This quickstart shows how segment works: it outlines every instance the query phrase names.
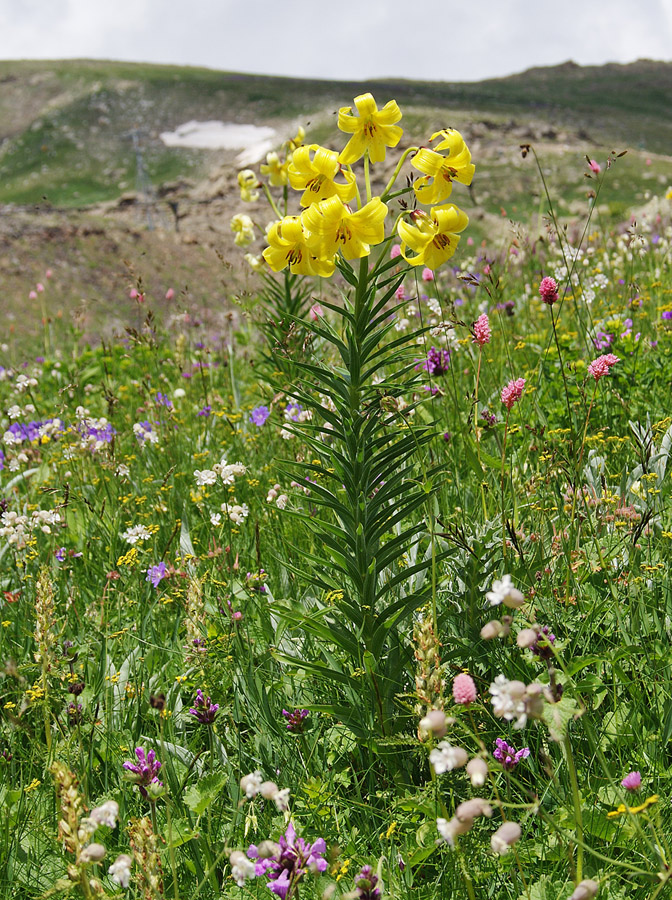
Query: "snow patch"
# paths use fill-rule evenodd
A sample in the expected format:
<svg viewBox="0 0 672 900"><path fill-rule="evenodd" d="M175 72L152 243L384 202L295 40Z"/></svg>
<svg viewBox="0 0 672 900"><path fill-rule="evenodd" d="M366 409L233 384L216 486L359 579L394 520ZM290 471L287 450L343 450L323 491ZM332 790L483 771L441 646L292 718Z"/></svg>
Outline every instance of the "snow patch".
<svg viewBox="0 0 672 900"><path fill-rule="evenodd" d="M215 121L200 122L192 120L179 126L174 132L164 132L159 135L165 146L201 149L217 149L242 150L236 161L241 166L254 164L263 158L274 146L275 130L267 126L245 125Z"/></svg>

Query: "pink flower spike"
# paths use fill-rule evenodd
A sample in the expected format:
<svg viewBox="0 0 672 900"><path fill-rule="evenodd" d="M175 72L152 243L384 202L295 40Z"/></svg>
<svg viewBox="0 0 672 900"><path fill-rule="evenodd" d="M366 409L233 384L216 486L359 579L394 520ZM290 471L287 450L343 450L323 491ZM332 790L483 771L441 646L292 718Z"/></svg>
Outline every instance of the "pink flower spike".
<svg viewBox="0 0 672 900"><path fill-rule="evenodd" d="M621 782L621 786L630 791L635 791L640 788L642 779L639 771L632 771L623 778Z"/></svg>
<svg viewBox="0 0 672 900"><path fill-rule="evenodd" d="M53 276L53 273L51 269L47 269L45 273L46 278L49 279Z"/></svg>
<svg viewBox="0 0 672 900"><path fill-rule="evenodd" d="M513 405L521 398L525 385L525 379L520 378L510 381L502 390L501 395L501 399L509 412Z"/></svg>
<svg viewBox="0 0 672 900"><path fill-rule="evenodd" d="M30 300L34 300L37 299L37 293L33 290L31 290L29 294L29 298Z"/></svg>
<svg viewBox="0 0 672 900"><path fill-rule="evenodd" d="M401 246L398 244L394 244L391 249L390 254L390 259L395 259L401 255Z"/></svg>
<svg viewBox="0 0 672 900"><path fill-rule="evenodd" d="M165 299L169 301L173 299L175 295L174 289L173 288L169 288L166 292L165 297Z"/></svg>
<svg viewBox="0 0 672 900"><path fill-rule="evenodd" d="M539 288L539 293L543 302L551 307L558 299L558 286L556 280L550 277L544 277L541 282Z"/></svg>
<svg viewBox="0 0 672 900"><path fill-rule="evenodd" d="M490 342L491 338L491 331L487 314L483 313L478 318L473 324L474 342L476 343L481 347Z"/></svg>
<svg viewBox="0 0 672 900"><path fill-rule="evenodd" d="M36 289L38 293L44 292L44 285L40 282L38 282L36 286Z"/></svg>
<svg viewBox="0 0 672 900"><path fill-rule="evenodd" d="M430 282L434 281L434 273L429 267L424 267L422 273L422 280L425 282Z"/></svg>
<svg viewBox="0 0 672 900"><path fill-rule="evenodd" d="M456 703L463 705L467 705L475 701L477 697L477 690L471 675L464 673L457 675L453 682L452 689L453 697Z"/></svg>
<svg viewBox="0 0 672 900"><path fill-rule="evenodd" d="M396 299L402 301L406 299L406 294L405 289L403 284L397 288L395 293Z"/></svg>
<svg viewBox="0 0 672 900"><path fill-rule="evenodd" d="M136 299L139 295L137 290L134 288L132 288L129 293L129 298L132 299Z"/></svg>
<svg viewBox="0 0 672 900"><path fill-rule="evenodd" d="M605 375L608 374L611 367L621 360L618 357L610 353L611 354L602 355L588 365L588 373L593 376L596 382Z"/></svg>

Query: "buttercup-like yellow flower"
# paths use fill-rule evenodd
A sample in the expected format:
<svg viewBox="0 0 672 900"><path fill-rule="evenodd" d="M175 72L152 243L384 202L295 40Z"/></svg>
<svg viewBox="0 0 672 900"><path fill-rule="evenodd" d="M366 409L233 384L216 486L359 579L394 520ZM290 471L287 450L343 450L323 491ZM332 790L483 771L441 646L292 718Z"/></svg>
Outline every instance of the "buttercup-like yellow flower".
<svg viewBox="0 0 672 900"><path fill-rule="evenodd" d="M468 224L468 215L452 204L432 208L429 215L418 210L410 214L414 224L412 225L402 220L398 223L397 230L402 242L401 247L401 254L408 263L414 266L424 265L434 272L453 255L460 239L459 234ZM407 249L412 250L415 255L408 257Z"/></svg>
<svg viewBox="0 0 672 900"><path fill-rule="evenodd" d="M312 275L318 275L322 277L332 276L335 266L333 259L318 259L306 243L307 235L303 227L301 218L297 216L288 216L272 224L269 228L267 233L268 247L264 250L262 255L273 271L280 272L288 266L293 274Z"/></svg>
<svg viewBox="0 0 672 900"><path fill-rule="evenodd" d="M234 241L236 245L243 247L248 246L254 239L254 224L251 218L244 214L236 214L231 218L230 226L235 235Z"/></svg>
<svg viewBox="0 0 672 900"><path fill-rule="evenodd" d="M315 144L307 146L303 146L294 151L288 170L290 185L296 190L304 190L300 202L302 206L306 207L335 195L344 202L351 200L356 194L355 175L342 169L336 152ZM340 174L346 183L336 183L334 179Z"/></svg>
<svg viewBox="0 0 672 900"><path fill-rule="evenodd" d="M371 246L381 243L384 239L384 221L387 214L387 207L377 196L359 210L353 213L339 198L334 196L313 205L303 212L302 219L305 228L309 233L307 240L309 246L321 258L333 258L339 249L345 259L350 260L367 256L370 252Z"/></svg>
<svg viewBox="0 0 672 900"><path fill-rule="evenodd" d="M412 160L412 165L424 174L413 185L418 200L423 204L430 205L444 202L451 194L453 180L466 185L470 185L476 168L471 162L471 155L460 133L455 130L447 129L431 135L430 143L440 136L442 139L435 149L421 148ZM442 155L438 150L448 150L448 156Z"/></svg>
<svg viewBox="0 0 672 900"><path fill-rule="evenodd" d="M358 116L352 115L352 107L343 107L339 110L338 127L342 131L353 135L339 156L340 161L345 164L350 164L361 158L368 149L371 162L382 162L386 155L386 147L394 147L398 144L403 132L396 124L403 117L395 100L390 101L379 111L376 103L370 92L354 98L354 103L359 114Z"/></svg>
<svg viewBox="0 0 672 900"><path fill-rule="evenodd" d="M267 153L266 164L260 166L260 173L268 177L270 185L276 187L285 186L288 182L288 165L287 161L281 162L278 154L274 152Z"/></svg>
<svg viewBox="0 0 672 900"><path fill-rule="evenodd" d="M241 193L241 199L245 202L253 202L257 199L259 195L255 188L258 187L258 180L256 175L251 169L246 169L238 172L238 181Z"/></svg>

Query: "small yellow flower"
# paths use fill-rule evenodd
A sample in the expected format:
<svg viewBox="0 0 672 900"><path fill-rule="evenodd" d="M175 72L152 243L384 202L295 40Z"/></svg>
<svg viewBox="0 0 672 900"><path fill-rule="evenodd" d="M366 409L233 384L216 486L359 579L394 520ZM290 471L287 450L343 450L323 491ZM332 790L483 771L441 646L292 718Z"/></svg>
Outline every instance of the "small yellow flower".
<svg viewBox="0 0 672 900"><path fill-rule="evenodd" d="M386 147L394 147L398 144L403 132L401 127L394 124L401 120L402 114L396 101L390 100L380 111L371 93L357 96L354 101L359 116L352 115L352 107L341 107L338 116L338 127L342 131L353 135L339 156L340 161L345 164L350 164L358 160L368 151L371 162L383 162L386 156Z"/></svg>
<svg viewBox="0 0 672 900"><path fill-rule="evenodd" d="M650 806L658 802L659 798L659 795L655 794L646 799L640 806L634 807L628 807L624 804L620 804L617 809L607 813L607 818L613 818L627 813L634 814L638 814Z"/></svg>
<svg viewBox="0 0 672 900"><path fill-rule="evenodd" d="M303 144L305 137L305 130L303 127L299 126L295 137L289 140L286 144L287 152L291 153Z"/></svg>
<svg viewBox="0 0 672 900"><path fill-rule="evenodd" d="M262 257L248 252L244 255L244 259L252 269L253 271L258 272L264 271L267 268Z"/></svg>
<svg viewBox="0 0 672 900"><path fill-rule="evenodd" d="M281 162L278 154L274 152L269 152L266 157L267 163L260 166L260 170L263 175L267 176L270 184L275 187L279 187L287 185L288 181L288 165L287 161Z"/></svg>
<svg viewBox="0 0 672 900"><path fill-rule="evenodd" d="M336 195L344 202L353 199L356 193L356 182L353 174L344 170L339 162L337 153L315 144L300 147L294 152L288 168L289 182L294 190L304 190L300 202L302 206L307 207L315 203ZM345 183L336 183L335 178L341 174Z"/></svg>
<svg viewBox="0 0 672 900"><path fill-rule="evenodd" d="M244 214L237 214L232 217L230 224L231 230L235 235L234 242L237 246L246 247L254 240L254 224L251 218Z"/></svg>
<svg viewBox="0 0 672 900"><path fill-rule="evenodd" d="M36 789L40 786L41 782L39 779L33 779L29 784L24 787L24 793L30 792Z"/></svg>
<svg viewBox="0 0 672 900"><path fill-rule="evenodd" d="M452 204L432 208L429 215L418 210L411 213L412 225L400 219L397 228L401 242L401 254L408 263L414 266L424 265L434 272L454 254L460 239L459 234L468 225L468 218L465 213ZM407 247L415 254L409 258L407 254Z"/></svg>
<svg viewBox="0 0 672 900"><path fill-rule="evenodd" d="M264 250L262 255L273 271L280 272L288 266L293 274L312 275L318 275L322 277L328 277L332 275L335 267L333 260L317 259L312 251L308 247L306 241L307 236L304 230L300 216L288 216L283 219L272 224L267 232L268 247Z"/></svg>
<svg viewBox="0 0 672 900"><path fill-rule="evenodd" d="M238 182L241 194L241 199L245 202L253 202L257 200L259 195L257 190L255 190L258 186L258 180L256 175L251 169L246 169L238 172Z"/></svg>
<svg viewBox="0 0 672 900"><path fill-rule="evenodd" d="M443 203L451 194L453 180L466 185L470 185L476 168L471 162L471 155L460 133L452 129L447 129L431 135L430 143L438 137L443 138L435 149L421 148L412 160L412 165L424 174L413 185L418 200L422 203L428 205ZM440 150L448 150L448 156L441 155Z"/></svg>
<svg viewBox="0 0 672 900"><path fill-rule="evenodd" d="M388 211L387 207L377 196L359 210L353 213L339 198L334 196L310 206L302 215L302 221L309 234L306 242L320 258L333 258L339 249L345 259L357 259L369 255L371 247L384 241L384 221Z"/></svg>

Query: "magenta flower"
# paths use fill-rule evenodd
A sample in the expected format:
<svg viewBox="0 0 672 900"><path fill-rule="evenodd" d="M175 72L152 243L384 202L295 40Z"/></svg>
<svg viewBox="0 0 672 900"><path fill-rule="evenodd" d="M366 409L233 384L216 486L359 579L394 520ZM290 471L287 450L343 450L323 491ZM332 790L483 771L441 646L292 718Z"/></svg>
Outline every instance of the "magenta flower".
<svg viewBox="0 0 672 900"><path fill-rule="evenodd" d="M430 376L439 376L445 374L448 370L450 362L450 351L446 349L438 349L431 347L428 353L426 361L422 367L428 372Z"/></svg>
<svg viewBox="0 0 672 900"><path fill-rule="evenodd" d="M200 724L209 725L213 723L216 717L219 708L219 704L213 704L210 697L205 697L200 689L197 689L196 696L194 703L194 707L188 711L197 719Z"/></svg>
<svg viewBox="0 0 672 900"><path fill-rule="evenodd" d="M611 367L621 360L612 353L604 355L602 355L588 365L588 371L594 378L596 382L610 371Z"/></svg>
<svg viewBox="0 0 672 900"><path fill-rule="evenodd" d="M255 865L255 876L265 876L270 879L267 885L271 891L283 900L292 894L301 878L309 871L323 873L327 868L327 861L322 857L327 848L324 839L320 838L311 845L297 836L292 821L287 826L285 835L280 837L276 854L260 859L257 845L250 845L247 852L248 857L257 861Z"/></svg>
<svg viewBox="0 0 672 900"><path fill-rule="evenodd" d="M424 267L422 273L422 280L425 282L430 282L434 281L434 273L429 267Z"/></svg>
<svg viewBox="0 0 672 900"><path fill-rule="evenodd" d="M293 733L301 733L304 728L304 722L310 712L306 709L296 709L290 712L284 709L283 708L282 713L287 722L286 729Z"/></svg>
<svg viewBox="0 0 672 900"><path fill-rule="evenodd" d="M642 779L639 771L632 771L623 778L621 782L621 786L630 791L635 791L640 788Z"/></svg>
<svg viewBox="0 0 672 900"><path fill-rule="evenodd" d="M509 412L514 404L521 398L525 385L525 379L519 378L515 380L511 380L502 390L501 395L501 399Z"/></svg>
<svg viewBox="0 0 672 900"><path fill-rule="evenodd" d="M127 773L126 777L131 781L138 786L140 793L147 799L151 799L146 789L147 786L152 785L163 786L157 777L162 765L156 758L154 750L150 750L147 754L143 747L137 747L135 751L138 762L137 764L130 761L125 761L122 766Z"/></svg>
<svg viewBox="0 0 672 900"><path fill-rule="evenodd" d="M539 293L543 302L551 307L558 299L558 286L556 281L551 277L544 277L541 282L539 288Z"/></svg>
<svg viewBox="0 0 672 900"><path fill-rule="evenodd" d="M490 342L491 338L491 330L487 314L483 313L478 318L473 324L474 342L476 343L481 347Z"/></svg>
<svg viewBox="0 0 672 900"><path fill-rule="evenodd" d="M493 753L494 758L501 762L504 769L508 771L512 770L522 759L529 757L531 751L527 747L517 751L503 739L499 738L496 741L496 748Z"/></svg>
<svg viewBox="0 0 672 900"><path fill-rule="evenodd" d="M453 697L456 703L463 705L467 705L475 701L477 697L477 690L474 682L471 676L466 673L460 673L453 681L452 689Z"/></svg>

